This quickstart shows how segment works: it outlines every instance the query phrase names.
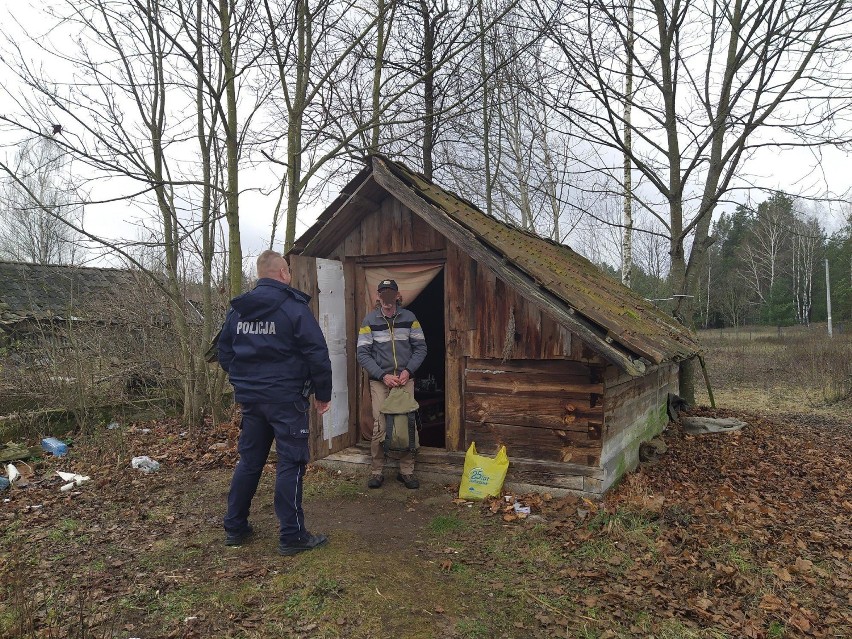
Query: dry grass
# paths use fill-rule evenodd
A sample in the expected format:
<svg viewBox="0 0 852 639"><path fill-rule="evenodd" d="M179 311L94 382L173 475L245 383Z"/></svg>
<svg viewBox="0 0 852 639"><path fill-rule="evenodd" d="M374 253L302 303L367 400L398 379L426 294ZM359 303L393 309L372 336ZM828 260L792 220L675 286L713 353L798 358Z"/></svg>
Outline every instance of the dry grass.
<svg viewBox="0 0 852 639"><path fill-rule="evenodd" d="M852 333L836 333L829 339L825 324L808 327L747 327L732 329L700 331L699 337L706 350L706 359L717 405L739 410L761 411L770 414L797 414L804 413L834 418L848 418L852 413ZM702 383L698 389L698 402L708 404L707 392Z"/></svg>

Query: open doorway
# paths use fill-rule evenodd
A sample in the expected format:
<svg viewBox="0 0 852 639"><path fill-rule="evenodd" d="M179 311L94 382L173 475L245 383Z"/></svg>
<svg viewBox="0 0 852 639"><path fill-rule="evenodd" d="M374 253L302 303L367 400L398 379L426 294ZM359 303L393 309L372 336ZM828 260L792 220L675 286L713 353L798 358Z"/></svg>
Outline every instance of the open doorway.
<svg viewBox="0 0 852 639"><path fill-rule="evenodd" d="M420 442L421 446L441 448L446 447L445 428L445 340L444 311L445 307L444 288L444 270L431 281L407 308L415 314L423 329L427 345L427 356L423 364L416 373L415 386L415 397L420 406L420 417L421 423Z"/></svg>

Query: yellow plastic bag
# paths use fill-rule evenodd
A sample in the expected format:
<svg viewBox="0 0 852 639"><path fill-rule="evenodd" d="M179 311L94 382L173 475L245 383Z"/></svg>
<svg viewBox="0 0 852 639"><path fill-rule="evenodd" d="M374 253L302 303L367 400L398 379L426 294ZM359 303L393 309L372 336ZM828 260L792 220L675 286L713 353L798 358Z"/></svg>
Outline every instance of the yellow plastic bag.
<svg viewBox="0 0 852 639"><path fill-rule="evenodd" d="M462 480L460 484L459 497L465 499L482 499L490 495L495 496L499 495L502 488L509 465L509 461L505 446L501 446L494 458L477 454L475 442L472 442L466 453Z"/></svg>

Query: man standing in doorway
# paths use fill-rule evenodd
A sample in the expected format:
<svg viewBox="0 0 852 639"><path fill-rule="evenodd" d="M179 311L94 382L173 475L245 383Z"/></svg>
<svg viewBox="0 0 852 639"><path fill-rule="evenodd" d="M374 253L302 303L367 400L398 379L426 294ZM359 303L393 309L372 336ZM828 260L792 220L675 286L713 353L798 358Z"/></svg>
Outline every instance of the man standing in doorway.
<svg viewBox="0 0 852 639"><path fill-rule="evenodd" d="M293 555L327 543L326 536L310 534L305 527L302 505L302 482L309 456L309 396L313 388L318 415L329 410L332 386L332 371L326 341L316 320L307 305L309 296L289 286L292 278L286 261L277 251L265 250L257 259L258 282L254 290L233 299L218 342L219 361L235 389L235 400L241 404L242 420L238 447L240 458L233 475L224 522L227 546L241 546L254 532L248 520L251 503L274 439L278 458L274 502L274 509L280 525L278 552L283 555Z"/></svg>
<svg viewBox="0 0 852 639"><path fill-rule="evenodd" d="M368 488L379 488L383 485L385 424L380 408L393 388L402 387L413 399L414 395L414 374L424 361L427 351L424 333L417 319L411 311L401 307L401 298L397 283L390 278L379 282L377 289L379 300L376 308L366 316L359 331L357 346L357 361L369 374L373 420L373 429L371 443L371 473L368 483ZM414 456L409 450L400 454L398 479L409 489L419 489L419 482L414 476Z"/></svg>

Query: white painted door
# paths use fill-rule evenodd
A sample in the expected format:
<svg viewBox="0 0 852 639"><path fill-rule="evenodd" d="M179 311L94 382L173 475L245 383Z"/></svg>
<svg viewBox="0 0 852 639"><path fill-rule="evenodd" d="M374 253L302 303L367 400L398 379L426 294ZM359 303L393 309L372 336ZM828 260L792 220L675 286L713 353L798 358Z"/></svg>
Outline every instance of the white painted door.
<svg viewBox="0 0 852 639"><path fill-rule="evenodd" d="M333 446L333 440L349 433L349 396L347 372L348 362L345 302L345 283L343 265L340 261L316 258L316 272L318 293L318 320L326 339L328 345L332 368L332 397L330 410L320 417L322 428L322 439L327 449L332 452L341 445Z"/></svg>

